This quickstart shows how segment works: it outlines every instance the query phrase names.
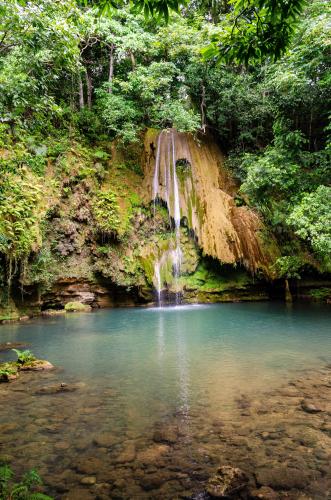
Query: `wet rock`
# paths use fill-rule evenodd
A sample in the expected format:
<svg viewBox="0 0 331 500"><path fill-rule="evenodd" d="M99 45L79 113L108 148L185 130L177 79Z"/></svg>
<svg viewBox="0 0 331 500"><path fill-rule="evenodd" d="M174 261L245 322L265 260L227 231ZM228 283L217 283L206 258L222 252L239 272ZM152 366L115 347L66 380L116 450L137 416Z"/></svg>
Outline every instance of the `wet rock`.
<svg viewBox="0 0 331 500"><path fill-rule="evenodd" d="M100 459L96 457L89 457L87 458L83 458L78 461L77 462L74 467L78 472L89 475L92 475L96 473L103 468L103 461Z"/></svg>
<svg viewBox="0 0 331 500"><path fill-rule="evenodd" d="M277 467L263 468L258 469L256 473L256 477L257 483L263 486L268 486L276 490L304 489L309 481L309 475L305 471L283 465Z"/></svg>
<svg viewBox="0 0 331 500"><path fill-rule="evenodd" d="M301 407L305 412L315 414L313 413L318 413L323 411L321 408L312 402L306 400L302 400L301 403Z"/></svg>
<svg viewBox="0 0 331 500"><path fill-rule="evenodd" d="M136 452L134 442L129 442L131 443L126 444L124 448L115 460L115 463L129 463L135 460L136 454Z"/></svg>
<svg viewBox="0 0 331 500"><path fill-rule="evenodd" d="M111 488L109 484L107 483L96 483L93 488L93 491L96 495L98 499L103 500L103 499L107 500L112 497L110 497L110 490Z"/></svg>
<svg viewBox="0 0 331 500"><path fill-rule="evenodd" d="M152 474L147 474L143 476L140 480L140 484L144 490L148 491L151 490L160 488L162 484L169 480L169 474L168 474L164 472L158 472L160 473Z"/></svg>
<svg viewBox="0 0 331 500"><path fill-rule="evenodd" d="M94 476L86 476L81 479L80 483L84 485L94 485L96 482L96 477Z"/></svg>
<svg viewBox="0 0 331 500"><path fill-rule="evenodd" d="M160 443L164 443L173 444L177 442L178 438L178 428L174 426L164 426L157 428L154 433L153 438L154 442Z"/></svg>
<svg viewBox="0 0 331 500"><path fill-rule="evenodd" d="M279 495L271 488L267 486L266 486L261 487L261 488L253 490L250 491L250 495L253 499L270 500L275 500L279 499Z"/></svg>
<svg viewBox="0 0 331 500"><path fill-rule="evenodd" d="M49 362L45 360L36 360L26 364L20 366L20 371L37 371L50 370L54 368L54 366Z"/></svg>
<svg viewBox="0 0 331 500"><path fill-rule="evenodd" d="M74 445L76 450L81 451L85 450L90 446L92 442L90 438L88 438L82 437L84 438L79 438L76 440Z"/></svg>
<svg viewBox="0 0 331 500"><path fill-rule="evenodd" d="M248 483L248 479L245 473L240 469L235 467L229 466L223 466L218 469L217 473L208 480L206 489L209 495L213 498L223 498L230 497L235 495L246 488Z"/></svg>
<svg viewBox="0 0 331 500"><path fill-rule="evenodd" d="M17 342L7 342L5 343L0 343L0 352L9 351L7 350L16 349L20 349L28 347L28 344L21 343Z"/></svg>
<svg viewBox="0 0 331 500"><path fill-rule="evenodd" d="M324 422L320 428L323 432L325 432L330 438L331 436L331 423Z"/></svg>
<svg viewBox="0 0 331 500"><path fill-rule="evenodd" d="M80 386L77 384L71 384L69 385L63 382L59 384L55 384L42 387L36 391L35 390L35 394L40 395L45 395L56 394L66 392L73 392L77 390Z"/></svg>
<svg viewBox="0 0 331 500"><path fill-rule="evenodd" d="M41 315L44 316L56 316L63 315L67 312L63 309L49 309L41 312Z"/></svg>
<svg viewBox="0 0 331 500"><path fill-rule="evenodd" d="M60 441L60 442L55 443L54 448L57 450L68 450L70 448L70 444L69 443L64 441Z"/></svg>
<svg viewBox="0 0 331 500"><path fill-rule="evenodd" d="M126 483L126 481L122 478L117 479L114 483L114 485L116 488L123 489L125 487Z"/></svg>
<svg viewBox="0 0 331 500"><path fill-rule="evenodd" d="M104 448L109 448L113 446L117 441L114 437L114 436L109 433L102 433L98 435L97 435L93 438L93 442L96 446Z"/></svg>
<svg viewBox="0 0 331 500"><path fill-rule="evenodd" d="M137 455L137 460L145 464L153 464L169 451L170 447L168 445L162 444L158 444L160 445L154 445L144 450L139 452Z"/></svg>
<svg viewBox="0 0 331 500"><path fill-rule="evenodd" d="M205 491L201 492L200 492L192 494L189 498L191 500L208 500L210 499L210 495Z"/></svg>
<svg viewBox="0 0 331 500"><path fill-rule="evenodd" d="M95 500L95 495L87 490L83 488L75 488L71 490L64 496L63 495L63 500Z"/></svg>

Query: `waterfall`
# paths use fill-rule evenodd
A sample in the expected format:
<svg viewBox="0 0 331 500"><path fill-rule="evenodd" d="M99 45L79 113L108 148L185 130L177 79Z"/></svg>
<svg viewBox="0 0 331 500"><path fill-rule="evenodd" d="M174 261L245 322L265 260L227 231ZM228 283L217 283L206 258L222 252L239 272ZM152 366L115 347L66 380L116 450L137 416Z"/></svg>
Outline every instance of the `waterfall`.
<svg viewBox="0 0 331 500"><path fill-rule="evenodd" d="M160 263L157 259L154 264L154 278L156 285L157 296L158 302L159 307L162 307L162 302L161 298L162 288L161 280L160 267Z"/></svg>
<svg viewBox="0 0 331 500"><path fill-rule="evenodd" d="M176 168L175 140L173 131L171 132L172 150L172 157L173 179L173 187L174 207L174 211L175 233L176 245L174 253L174 270L176 282L176 303L179 303L180 297L178 290L178 279L180 275L181 262L182 258L182 254L180 244L180 203L178 183Z"/></svg>
<svg viewBox="0 0 331 500"><path fill-rule="evenodd" d="M166 265L166 261L170 258L172 263L173 275L175 279L176 295L176 304L180 303L180 294L178 290L178 280L180 276L180 272L182 259L182 254L180 242L180 199L179 186L176 168L176 154L175 135L173 130L165 130L160 133L158 137L153 180L153 190L154 218L156 214L156 204L161 195L160 191L161 177L163 181L163 188L165 201L167 205L169 220L173 219L174 223L174 237L173 248L170 250L165 250L154 265L154 284L156 288L158 296L158 304L161 305L161 293L163 284L161 278L162 272L162 266ZM160 170L163 163L164 169L163 174Z"/></svg>
<svg viewBox="0 0 331 500"><path fill-rule="evenodd" d="M156 208L156 203L158 195L159 185L159 181L160 161L161 141L163 130L159 135L157 145L157 150L155 162L154 176L153 179L153 194L154 212L154 216L155 218Z"/></svg>

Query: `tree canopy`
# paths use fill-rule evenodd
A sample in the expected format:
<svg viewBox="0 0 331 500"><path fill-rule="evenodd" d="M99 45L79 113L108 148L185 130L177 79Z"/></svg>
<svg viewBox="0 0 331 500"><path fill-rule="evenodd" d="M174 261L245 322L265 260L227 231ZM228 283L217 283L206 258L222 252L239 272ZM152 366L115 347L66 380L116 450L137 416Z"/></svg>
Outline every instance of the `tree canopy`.
<svg viewBox="0 0 331 500"><path fill-rule="evenodd" d="M10 191L17 208L16 216L7 203L2 203L0 215L0 253L23 257L40 246L41 232L31 227L40 222L44 213L37 189L50 157L62 168L64 151L70 150L70 141L77 141L90 148L102 141L115 141L120 147L139 142L146 127L164 128L169 127L192 133L209 130L217 139L228 158L228 167L241 185L238 203L246 204L259 212L281 246L282 270L293 252L300 254L300 262L328 270L330 259L330 236L328 227L330 171L331 63L330 2L317 0L305 7L298 21L303 2L241 2L213 4L195 1L182 6L165 4L173 10L168 20L157 7L140 13L127 6L113 5L111 13L100 16L92 5L80 5L73 1L37 0L25 3L12 0L0 3L0 126L1 170L0 199L6 200ZM287 15L290 20L287 26L289 36L282 35L288 48L277 45L278 29L274 38L268 36L269 23L283 23ZM254 29L267 38L263 43L253 35ZM242 36L243 52L234 41ZM38 214L33 206L40 203Z"/></svg>

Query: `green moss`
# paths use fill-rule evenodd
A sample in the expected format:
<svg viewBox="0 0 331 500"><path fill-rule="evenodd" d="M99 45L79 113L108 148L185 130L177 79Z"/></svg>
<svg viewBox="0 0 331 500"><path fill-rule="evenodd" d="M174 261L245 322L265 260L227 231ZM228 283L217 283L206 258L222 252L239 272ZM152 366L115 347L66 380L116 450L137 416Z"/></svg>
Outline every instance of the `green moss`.
<svg viewBox="0 0 331 500"><path fill-rule="evenodd" d="M223 292L230 289L244 289L247 285L251 284L251 279L247 272L241 269L237 269L219 266L219 270L215 270L209 267L206 263L202 261L194 273L188 276L181 277L182 286L189 290L199 290L200 292L213 293Z"/></svg>
<svg viewBox="0 0 331 500"><path fill-rule="evenodd" d="M308 294L313 300L320 301L325 301L331 298L331 288L322 287L324 288L319 288L310 290L308 293Z"/></svg>
<svg viewBox="0 0 331 500"><path fill-rule="evenodd" d="M88 312L92 309L91 308L90 306L77 301L73 301L75 302L70 302L65 305L65 311L68 312Z"/></svg>

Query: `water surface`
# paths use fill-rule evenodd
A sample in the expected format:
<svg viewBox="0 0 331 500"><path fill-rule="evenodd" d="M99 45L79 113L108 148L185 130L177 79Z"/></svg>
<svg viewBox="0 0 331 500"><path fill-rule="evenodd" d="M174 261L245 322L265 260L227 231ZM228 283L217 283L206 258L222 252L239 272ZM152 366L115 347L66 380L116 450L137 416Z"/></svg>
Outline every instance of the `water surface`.
<svg viewBox="0 0 331 500"><path fill-rule="evenodd" d="M115 439L115 449L106 452L108 458L120 451L128 440L132 440L139 451L151 439L155 426L176 416L180 425L185 428L184 435L193 437L201 426L201 414L208 426L217 416L232 421L238 398L251 398L264 391L277 387L299 371L322 366L331 361L330 309L323 306L288 306L276 303L202 305L156 308L110 309L87 314L69 314L48 319L38 319L20 324L4 325L0 327L0 341L25 342L38 357L47 359L60 368L51 374L35 376L29 384L30 393L2 406L0 423L17 422L20 426L11 439L7 436L6 452L17 452L22 444L44 442L45 457L35 456L35 451L25 451L29 463L47 472L51 461L61 457L61 468L85 453L96 453L93 443L83 452L75 447L80 440L97 432L111 432ZM84 382L84 388L70 394L41 396L35 393L41 386L61 382ZM66 424L57 433L48 435L42 427L48 422L62 422ZM23 438L21 432L30 426L31 432ZM2 360L12 357L12 353L1 353Z"/></svg>

